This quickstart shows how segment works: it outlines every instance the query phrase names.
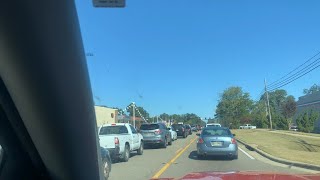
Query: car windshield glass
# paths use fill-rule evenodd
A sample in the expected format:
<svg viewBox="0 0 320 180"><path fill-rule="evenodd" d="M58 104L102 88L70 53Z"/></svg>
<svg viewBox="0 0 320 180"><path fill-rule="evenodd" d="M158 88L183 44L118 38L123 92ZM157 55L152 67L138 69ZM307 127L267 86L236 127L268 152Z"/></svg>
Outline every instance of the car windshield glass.
<svg viewBox="0 0 320 180"><path fill-rule="evenodd" d="M202 131L202 135L205 136L230 136L231 134L229 130L225 129L205 129Z"/></svg>
<svg viewBox="0 0 320 180"><path fill-rule="evenodd" d="M140 130L152 130L159 129L159 125L157 124L142 124L140 128Z"/></svg>
<svg viewBox="0 0 320 180"><path fill-rule="evenodd" d="M109 179L145 179L180 178L189 173L206 171L213 172L231 172L246 171L299 174L304 173L315 173L301 168L290 168L298 162L319 171L320 155L320 0L302 1L283 0L259 1L254 0L236 1L226 1L204 0L200 1L182 0L161 1L143 0L76 0L79 22L81 29L84 53L90 81L92 98L98 127L114 124L129 124L137 131L132 135L119 135L119 152L111 151L121 163L115 163ZM113 138L100 137L99 145L114 147ZM130 159L125 158L128 153L124 139L128 137L128 141ZM71 100L80 99L74 103L83 102L83 97L69 96ZM267 157L278 157L277 163L271 163ZM284 159L291 166L278 164ZM55 34L68 33L77 36L71 32L59 32ZM50 32L44 26L44 32ZM74 80L68 76L65 80ZM79 110L77 103L74 109ZM79 61L85 58L79 56ZM215 140L220 142L209 142Z"/></svg>
<svg viewBox="0 0 320 180"><path fill-rule="evenodd" d="M106 127L102 127L100 130L99 135L117 134L121 134L128 133L128 131L126 127L124 126L104 126Z"/></svg>

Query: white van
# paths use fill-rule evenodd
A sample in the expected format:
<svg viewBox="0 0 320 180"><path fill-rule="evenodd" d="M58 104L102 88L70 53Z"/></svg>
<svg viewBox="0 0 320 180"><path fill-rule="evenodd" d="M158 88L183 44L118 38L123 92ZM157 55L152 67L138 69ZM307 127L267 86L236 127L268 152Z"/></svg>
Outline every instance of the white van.
<svg viewBox="0 0 320 180"><path fill-rule="evenodd" d="M221 124L217 123L210 123L206 124L206 127L221 127Z"/></svg>

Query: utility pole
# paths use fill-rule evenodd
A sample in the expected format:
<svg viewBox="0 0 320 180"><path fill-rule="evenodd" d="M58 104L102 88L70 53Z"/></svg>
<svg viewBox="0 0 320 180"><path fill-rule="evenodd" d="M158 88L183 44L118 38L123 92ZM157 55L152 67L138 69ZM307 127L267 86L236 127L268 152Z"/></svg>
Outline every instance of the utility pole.
<svg viewBox="0 0 320 180"><path fill-rule="evenodd" d="M157 124L158 122L158 115L157 117Z"/></svg>
<svg viewBox="0 0 320 180"><path fill-rule="evenodd" d="M272 121L270 108L269 99L267 88L266 78L264 81L265 87L265 91L267 99L267 104L268 112L269 116L267 117L269 117L270 129L272 129Z"/></svg>
<svg viewBox="0 0 320 180"><path fill-rule="evenodd" d="M133 114L133 127L136 128L135 125L135 104L136 103L132 102Z"/></svg>

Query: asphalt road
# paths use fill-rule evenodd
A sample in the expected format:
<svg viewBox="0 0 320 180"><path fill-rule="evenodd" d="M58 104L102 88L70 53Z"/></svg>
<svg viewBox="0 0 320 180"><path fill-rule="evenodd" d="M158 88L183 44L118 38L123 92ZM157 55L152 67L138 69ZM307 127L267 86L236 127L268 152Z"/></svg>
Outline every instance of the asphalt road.
<svg viewBox="0 0 320 180"><path fill-rule="evenodd" d="M136 155L134 152L128 162L121 162L112 164L112 169L109 180L124 180L128 179L133 180L141 180L159 177L181 177L191 172L214 171L263 171L274 172L297 173L315 173L315 171L311 171L299 168L292 167L273 162L260 156L257 153L249 151L239 144L239 158L236 160L229 160L223 157L210 157L204 160L197 159L196 152L196 139L197 137L194 132L193 134L184 139L180 138L172 143L174 144L165 149L161 148L146 148L143 155Z"/></svg>

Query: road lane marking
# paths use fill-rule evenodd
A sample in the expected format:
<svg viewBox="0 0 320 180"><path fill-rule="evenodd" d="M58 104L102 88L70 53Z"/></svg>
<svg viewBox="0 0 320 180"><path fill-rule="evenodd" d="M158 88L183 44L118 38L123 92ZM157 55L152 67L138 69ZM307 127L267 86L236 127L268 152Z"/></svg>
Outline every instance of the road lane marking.
<svg viewBox="0 0 320 180"><path fill-rule="evenodd" d="M176 154L183 149L181 148L180 148L174 153Z"/></svg>
<svg viewBox="0 0 320 180"><path fill-rule="evenodd" d="M153 179L159 178L161 175L162 174L169 168L172 163L173 163L186 151L197 138L196 136L193 140L192 138L192 141L186 146L173 158L160 169L152 178Z"/></svg>
<svg viewBox="0 0 320 180"><path fill-rule="evenodd" d="M255 158L250 155L242 149L239 147L237 148L241 151L247 156L251 159L254 160Z"/></svg>

